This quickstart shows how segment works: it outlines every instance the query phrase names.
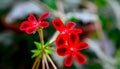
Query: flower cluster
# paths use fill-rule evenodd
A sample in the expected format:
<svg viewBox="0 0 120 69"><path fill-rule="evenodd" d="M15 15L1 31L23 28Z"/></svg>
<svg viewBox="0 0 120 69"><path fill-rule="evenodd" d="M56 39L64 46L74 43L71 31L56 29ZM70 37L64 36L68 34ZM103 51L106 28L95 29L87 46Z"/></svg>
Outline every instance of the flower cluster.
<svg viewBox="0 0 120 69"><path fill-rule="evenodd" d="M85 55L83 55L78 51L81 50L88 48L88 44L85 42L80 42L79 44L79 38L78 33L82 33L82 30L77 28L73 28L76 26L76 23L72 22L68 22L66 25L66 28L63 23L60 19L56 18L58 19L54 19L52 23L56 30L58 30L60 33L57 38L56 41L57 50L56 51L59 56L66 56L66 58L64 62L65 66L69 66L67 67L71 66L74 58L75 57L78 63L81 64L85 63L86 59L84 56Z"/></svg>
<svg viewBox="0 0 120 69"><path fill-rule="evenodd" d="M23 21L20 26L20 30L23 31L24 31L28 34L32 34L32 33L36 32L37 29L41 28L45 28L49 26L49 23L47 21L43 21L43 19L45 19L49 14L49 12L45 12L47 13L44 13L39 17L38 22L36 19L34 15L32 14L30 14L29 18L28 16L28 21Z"/></svg>
<svg viewBox="0 0 120 69"><path fill-rule="evenodd" d="M63 23L60 19L57 18L53 20L52 23L56 30L58 30L60 33L57 38L56 41L56 46L59 46L63 44L67 41L68 41L68 35L72 34L70 33L76 33L74 34L78 35L78 33L82 33L82 30L77 28L73 28L76 26L76 23L72 22L68 22L65 27ZM64 41L65 41L65 42L64 43Z"/></svg>
<svg viewBox="0 0 120 69"><path fill-rule="evenodd" d="M78 28L75 28L76 24L77 23L72 22L68 22L65 26L64 23L58 18L54 19L54 21L53 19L52 24L56 30L60 32L60 33L56 39L56 44L57 48L56 51L59 56L66 56L66 58L64 62L65 66L69 66L68 67L72 65L74 58L76 58L77 62L80 64L82 64L86 62L86 60L85 56L80 53L79 51L84 49L88 48L88 44L85 42L79 42L79 38L78 34L83 32L82 31L82 30ZM35 32L38 30L39 34L40 36L41 43L35 43L38 49L34 50L31 51L34 53L33 57L35 57L39 55L41 51L43 54L45 51L50 52L50 51L46 49L49 47L46 47L52 44L48 43L48 45L44 45L43 34L43 33L39 31L42 31L42 28L45 28L49 26L49 23L48 22L43 20L44 19L49 15L49 12L45 12L47 13L44 13L39 17L38 22L36 19L34 15L33 14L29 14L31 15L29 16L27 21L23 21L20 26L20 30L23 31L24 31L28 34L31 34ZM39 30L37 29L39 29L41 30ZM43 41L43 45L42 43Z"/></svg>

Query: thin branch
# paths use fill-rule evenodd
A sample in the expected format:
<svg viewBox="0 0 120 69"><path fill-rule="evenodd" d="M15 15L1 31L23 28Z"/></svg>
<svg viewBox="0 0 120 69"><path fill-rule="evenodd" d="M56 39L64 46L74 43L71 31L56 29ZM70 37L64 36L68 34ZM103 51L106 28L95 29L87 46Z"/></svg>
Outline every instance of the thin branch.
<svg viewBox="0 0 120 69"><path fill-rule="evenodd" d="M41 61L40 59L36 65L36 69L39 69L40 61Z"/></svg>
<svg viewBox="0 0 120 69"><path fill-rule="evenodd" d="M51 63L53 65L54 69L58 69L57 68L50 57L49 56L47 53L46 55L48 59Z"/></svg>
<svg viewBox="0 0 120 69"><path fill-rule="evenodd" d="M43 55L42 60L42 69L45 69L44 57ZM44 56L44 53L43 54Z"/></svg>
<svg viewBox="0 0 120 69"><path fill-rule="evenodd" d="M59 34L60 33L56 31L50 40L50 43L54 42L54 41L57 37Z"/></svg>
<svg viewBox="0 0 120 69"><path fill-rule="evenodd" d="M51 50L55 51L56 49L52 47L46 49Z"/></svg>
<svg viewBox="0 0 120 69"><path fill-rule="evenodd" d="M55 41L51 42L49 43L51 44L45 45L45 48L47 48L47 47L52 45L52 43L53 45Z"/></svg>
<svg viewBox="0 0 120 69"><path fill-rule="evenodd" d="M40 55L37 57L36 58L32 67L32 69L35 69L36 68L36 64L37 66L39 62L40 64L40 59L41 55Z"/></svg>
<svg viewBox="0 0 120 69"><path fill-rule="evenodd" d="M44 55L44 59L47 69L49 69L49 67L45 54Z"/></svg>
<svg viewBox="0 0 120 69"><path fill-rule="evenodd" d="M35 67L37 63L37 58L36 58L32 67L32 69L35 69Z"/></svg>

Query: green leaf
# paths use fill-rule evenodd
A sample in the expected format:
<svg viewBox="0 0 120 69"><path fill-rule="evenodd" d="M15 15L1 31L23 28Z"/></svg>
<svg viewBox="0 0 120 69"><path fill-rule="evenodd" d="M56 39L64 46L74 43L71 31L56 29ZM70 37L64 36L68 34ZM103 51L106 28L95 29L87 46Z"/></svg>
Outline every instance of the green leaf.
<svg viewBox="0 0 120 69"><path fill-rule="evenodd" d="M50 44L49 40L44 46L48 46Z"/></svg>
<svg viewBox="0 0 120 69"><path fill-rule="evenodd" d="M41 49L41 44L38 42L34 42L35 46L36 44L37 49Z"/></svg>
<svg viewBox="0 0 120 69"><path fill-rule="evenodd" d="M53 52L51 51L53 50L47 49L44 51L48 54L52 54Z"/></svg>
<svg viewBox="0 0 120 69"><path fill-rule="evenodd" d="M43 0L46 5L51 9L56 10L57 8L56 4L56 0Z"/></svg>
<svg viewBox="0 0 120 69"><path fill-rule="evenodd" d="M32 58L37 57L42 51L42 49L38 49L40 50L37 49L35 50L31 50L31 52L35 54L32 55Z"/></svg>
<svg viewBox="0 0 120 69"><path fill-rule="evenodd" d="M99 9L100 8L103 7L107 4L107 0L89 0L91 1L97 5Z"/></svg>

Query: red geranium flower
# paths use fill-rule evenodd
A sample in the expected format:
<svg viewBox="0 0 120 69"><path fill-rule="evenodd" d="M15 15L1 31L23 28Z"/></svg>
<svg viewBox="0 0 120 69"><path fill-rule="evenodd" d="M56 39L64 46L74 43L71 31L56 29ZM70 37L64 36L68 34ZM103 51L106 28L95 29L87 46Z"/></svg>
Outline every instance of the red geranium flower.
<svg viewBox="0 0 120 69"><path fill-rule="evenodd" d="M57 38L56 40L56 44L57 46L61 46L61 45L65 44L68 39L68 34L69 36L71 32L74 33L79 34L77 33L81 33L83 31L81 29L75 28L74 28L76 25L76 23L72 22L68 22L65 27L63 23L60 19L57 18L53 20L52 23L55 29L59 31L60 33ZM78 36L79 35L77 35L77 36Z"/></svg>
<svg viewBox="0 0 120 69"><path fill-rule="evenodd" d="M47 13L44 13L39 17L38 22L36 19L34 15L32 14L29 15L28 20L29 21L23 21L20 26L20 30L23 31L24 31L28 34L32 34L33 33L39 28L45 28L49 26L49 23L47 21L43 21L43 19L45 19L49 14L49 12L45 12Z"/></svg>
<svg viewBox="0 0 120 69"><path fill-rule="evenodd" d="M58 47L57 50L57 54L60 56L66 56L66 58L64 62L65 66L69 66L67 67L71 66L74 59L75 57L77 61L79 64L83 64L87 61L86 60L85 56L80 53L79 50L82 50L88 48L88 44L86 42L82 42L78 43L79 39L75 39L78 38L76 35L77 34L71 33L69 37L69 39L68 44L63 45Z"/></svg>

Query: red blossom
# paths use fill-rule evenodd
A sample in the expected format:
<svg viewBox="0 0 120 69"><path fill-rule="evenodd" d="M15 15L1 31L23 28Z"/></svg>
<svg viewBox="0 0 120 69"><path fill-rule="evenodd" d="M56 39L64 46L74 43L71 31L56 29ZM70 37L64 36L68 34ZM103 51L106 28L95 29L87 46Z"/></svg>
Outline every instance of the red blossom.
<svg viewBox="0 0 120 69"><path fill-rule="evenodd" d="M59 31L60 33L57 38L56 41L56 46L60 46L64 44L66 44L66 42L68 39L68 35L70 35L71 33L75 33L78 37L78 33L82 33L82 30L77 28L73 28L76 26L76 23L72 22L68 22L65 27L63 23L60 19L57 18L53 20L52 23L55 29ZM63 42L63 40L64 40L64 41Z"/></svg>
<svg viewBox="0 0 120 69"><path fill-rule="evenodd" d="M75 35L77 34L71 33L69 36L69 40L66 42L69 44L65 44L63 45L58 47L56 51L59 56L66 56L66 58L64 62L65 66L69 66L68 67L72 65L74 59L75 57L77 61L79 64L83 64L87 61L86 60L85 56L80 53L79 51L84 49L88 48L88 44L85 42L79 42L81 43L77 42L80 40L76 38L79 38Z"/></svg>
<svg viewBox="0 0 120 69"><path fill-rule="evenodd" d="M46 12L44 13L39 17L38 22L36 19L34 15L32 14L29 15L28 20L29 21L23 21L20 26L20 30L23 31L24 31L28 34L33 34L31 33L37 32L35 31L39 28L45 28L49 26L49 23L47 21L43 21L43 19L45 19L49 14L49 12Z"/></svg>

